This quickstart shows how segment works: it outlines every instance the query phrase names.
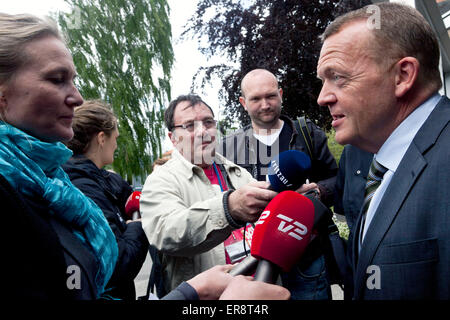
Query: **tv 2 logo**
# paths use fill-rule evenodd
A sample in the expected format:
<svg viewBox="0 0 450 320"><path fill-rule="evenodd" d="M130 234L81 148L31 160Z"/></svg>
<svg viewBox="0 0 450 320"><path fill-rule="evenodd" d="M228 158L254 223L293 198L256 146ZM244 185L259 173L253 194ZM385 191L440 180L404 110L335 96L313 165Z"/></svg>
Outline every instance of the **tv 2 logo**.
<svg viewBox="0 0 450 320"><path fill-rule="evenodd" d="M281 221L278 227L278 230L284 233L286 233L290 236L298 240L302 240L304 235L306 235L308 231L307 227L299 222L292 219L282 214L278 214L276 217L282 220ZM266 218L270 215L270 211L264 211L261 215L259 220L254 224L263 224Z"/></svg>

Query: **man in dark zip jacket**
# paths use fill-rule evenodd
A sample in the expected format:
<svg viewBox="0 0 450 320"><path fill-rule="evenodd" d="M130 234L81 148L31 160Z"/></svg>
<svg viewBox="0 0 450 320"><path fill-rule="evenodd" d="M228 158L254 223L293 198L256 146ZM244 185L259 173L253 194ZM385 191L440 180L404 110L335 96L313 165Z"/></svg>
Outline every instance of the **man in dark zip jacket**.
<svg viewBox="0 0 450 320"><path fill-rule="evenodd" d="M219 145L220 151L225 157L248 170L256 180L266 180L270 161L273 157L284 151L291 150L296 150L304 152L311 158L312 166L307 182L296 191L300 193L314 192L321 201L330 208L333 204L336 178L338 168L336 162L327 145L327 138L324 132L309 120L301 124L281 115L282 103L282 91L275 76L269 71L262 69L256 69L249 72L242 80L240 102L251 118L251 124L224 138ZM282 274L283 285L291 291L292 299L306 300L311 299L332 299L326 274L324 251L328 238L325 230L310 246L300 262L291 272Z"/></svg>

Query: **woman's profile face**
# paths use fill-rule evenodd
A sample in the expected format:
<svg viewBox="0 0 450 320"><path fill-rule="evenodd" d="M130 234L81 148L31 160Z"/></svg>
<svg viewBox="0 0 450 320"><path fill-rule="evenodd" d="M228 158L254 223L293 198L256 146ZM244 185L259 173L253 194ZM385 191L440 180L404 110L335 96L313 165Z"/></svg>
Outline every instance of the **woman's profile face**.
<svg viewBox="0 0 450 320"><path fill-rule="evenodd" d="M105 136L105 141L102 148L102 158L103 162L105 165L114 163L114 154L117 148L117 139L119 136L119 132L117 126L111 133L108 137L108 135Z"/></svg>
<svg viewBox="0 0 450 320"><path fill-rule="evenodd" d="M74 83L76 72L72 57L70 53L63 42L55 37L49 36L31 42L24 47L24 53L26 57L26 61L2 87L4 96L2 106L3 117L5 121L35 137L47 142L64 141L69 141L73 137L72 122L75 107L82 104L83 100Z"/></svg>

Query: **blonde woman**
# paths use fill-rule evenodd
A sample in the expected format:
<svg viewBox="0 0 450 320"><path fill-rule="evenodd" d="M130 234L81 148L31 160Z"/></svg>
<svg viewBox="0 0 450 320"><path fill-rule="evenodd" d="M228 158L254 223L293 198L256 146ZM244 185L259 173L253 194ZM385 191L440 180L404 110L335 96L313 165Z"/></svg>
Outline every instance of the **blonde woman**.
<svg viewBox="0 0 450 320"><path fill-rule="evenodd" d="M73 137L72 122L75 107L84 102L74 83L76 72L72 57L54 23L28 15L9 15L0 13L0 196L3 212L9 215L2 232L4 248L2 252L6 277L2 287L10 299L93 299L101 297L112 274L117 260L118 250L114 235L101 211L95 203L80 192L71 182L61 167L70 157L72 153L63 143Z"/></svg>

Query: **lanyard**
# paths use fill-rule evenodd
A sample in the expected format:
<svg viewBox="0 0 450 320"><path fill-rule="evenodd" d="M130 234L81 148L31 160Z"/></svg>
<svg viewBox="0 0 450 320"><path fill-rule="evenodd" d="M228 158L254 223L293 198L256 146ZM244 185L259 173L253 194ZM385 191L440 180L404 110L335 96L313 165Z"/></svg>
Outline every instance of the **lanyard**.
<svg viewBox="0 0 450 320"><path fill-rule="evenodd" d="M214 161L213 166L214 170L218 180L221 191L223 192L224 190L221 180L222 180L220 175L219 174L217 167Z"/></svg>

